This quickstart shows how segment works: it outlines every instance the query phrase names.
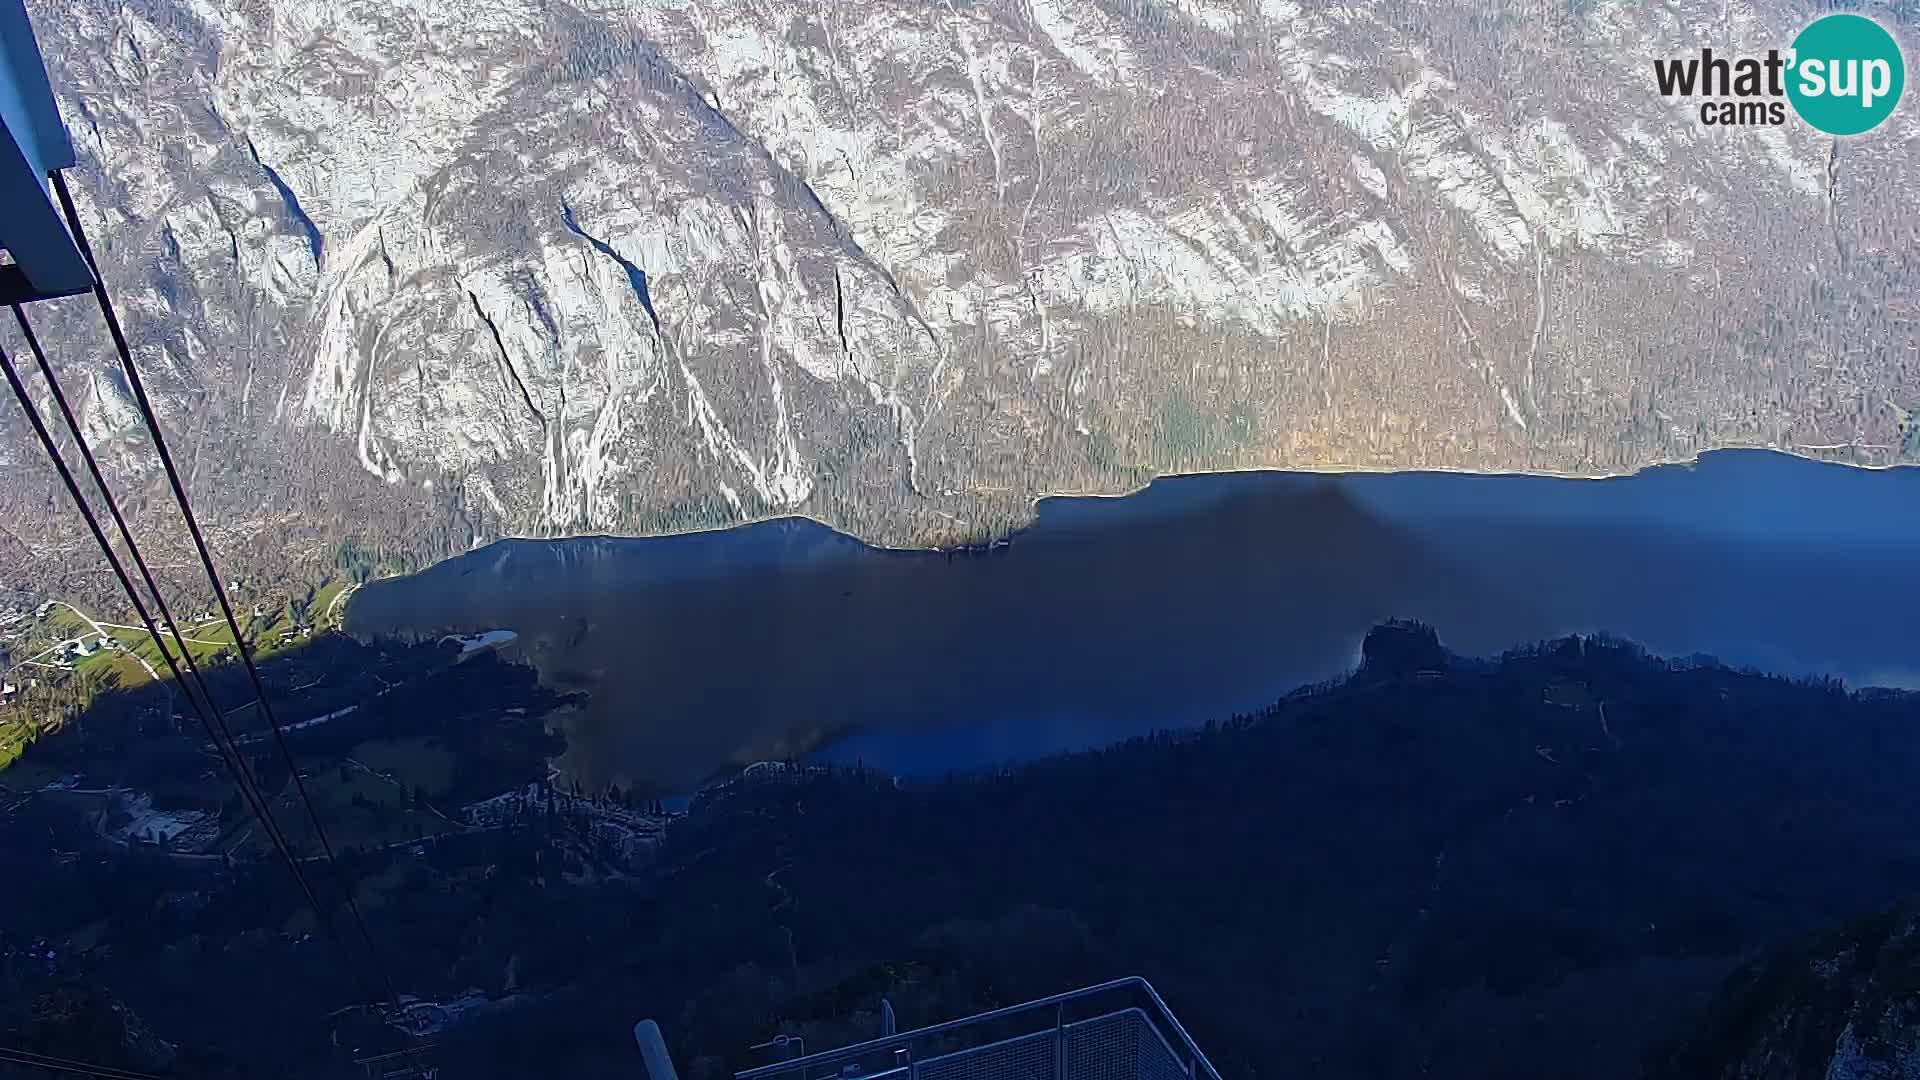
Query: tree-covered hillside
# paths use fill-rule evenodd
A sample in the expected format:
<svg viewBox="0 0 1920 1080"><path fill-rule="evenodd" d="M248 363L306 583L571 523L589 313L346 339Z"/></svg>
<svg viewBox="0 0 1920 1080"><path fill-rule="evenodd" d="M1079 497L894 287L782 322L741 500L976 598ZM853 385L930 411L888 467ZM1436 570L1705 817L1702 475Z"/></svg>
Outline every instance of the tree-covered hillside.
<svg viewBox="0 0 1920 1080"><path fill-rule="evenodd" d="M465 1003L436 1041L445 1076L605 1076L637 1069L628 1032L640 1017L660 1019L684 1077L709 1080L765 1059L752 1046L786 1030L816 1049L872 1034L883 995L909 1027L1128 973L1152 979L1230 1080L1252 1077L1617 1077L1637 1071L1655 1047L1696 1030L1717 987L1761 951L1920 892L1920 697L1732 672L1706 659L1662 661L1622 642L1572 637L1485 662L1454 658L1421 626L1379 628L1352 678L1295 694L1252 716L985 774L906 783L859 769L762 768L705 792L643 857L611 851L602 833L621 800L582 804L545 789L513 805L484 830L449 832L422 848L357 853L348 864L396 984L430 1001ZM354 994L271 863L222 872L97 846L41 799L21 810L33 833L6 832L8 882L57 877L72 898L6 921L6 943L42 936L61 956L53 965L15 949L0 967L17 1032L60 979L103 986L204 1075L337 1076L358 1038L334 1015ZM437 677L514 681L511 668L458 665L356 722L368 727L303 745L319 776L359 738L428 739L462 771L511 733L512 721L430 725Z"/></svg>

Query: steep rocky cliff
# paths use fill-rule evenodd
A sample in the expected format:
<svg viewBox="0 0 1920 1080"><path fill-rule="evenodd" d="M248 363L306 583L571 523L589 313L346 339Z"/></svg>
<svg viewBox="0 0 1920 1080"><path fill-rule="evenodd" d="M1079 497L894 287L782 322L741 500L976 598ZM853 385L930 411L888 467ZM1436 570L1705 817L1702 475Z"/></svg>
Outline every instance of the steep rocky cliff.
<svg viewBox="0 0 1920 1080"><path fill-rule="evenodd" d="M1657 1056L1651 1075L1726 1080L1907 1080L1920 1075L1920 917L1911 909L1897 909L1858 918L1844 928L1772 954L1731 978L1698 1030Z"/></svg>
<svg viewBox="0 0 1920 1080"><path fill-rule="evenodd" d="M673 530L799 511L889 543L938 542L1006 527L1043 490L1123 489L1158 471L1237 466L1618 472L1726 445L1767 445L1876 465L1918 455L1911 204L1920 130L1910 101L1875 133L1837 143L1805 126L1711 128L1654 88L1652 58L1786 44L1814 7L1695 1L1484 5L1387 0L1320 7L1287 0L659 0L291 0L34 0L30 7L81 156L79 195L167 421L195 464L194 490L230 533L276 538L261 558L319 557L345 537L432 554L490 535ZM66 300L40 314L119 476L137 481L151 465L85 302ZM46 531L59 502L9 409L5 458L36 479L6 495L11 545L32 578L72 558Z"/></svg>

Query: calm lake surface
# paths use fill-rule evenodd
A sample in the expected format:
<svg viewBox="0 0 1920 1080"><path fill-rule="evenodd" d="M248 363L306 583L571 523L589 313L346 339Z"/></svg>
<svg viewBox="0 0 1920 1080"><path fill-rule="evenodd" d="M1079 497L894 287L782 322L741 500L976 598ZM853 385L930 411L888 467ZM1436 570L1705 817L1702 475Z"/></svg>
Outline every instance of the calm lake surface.
<svg viewBox="0 0 1920 1080"><path fill-rule="evenodd" d="M1259 473L1168 479L1126 499L1050 499L1011 545L983 555L879 551L809 521L786 520L675 538L502 541L412 576L370 583L350 601L347 625L355 634L416 636L506 628L520 635L512 648L556 688L586 691L590 702L564 718L570 748L561 766L588 784L683 792L725 766L811 751L911 774L963 769L1101 743L1260 707L1298 686L1349 671L1368 627L1395 615L1429 621L1454 651L1484 655L1566 632L1611 631L1665 655L1712 654L1727 662L1791 674L1832 673L1852 683L1920 687L1920 468L1871 472L1744 450L1708 455L1700 464L1599 481L1425 473L1331 476Z"/></svg>

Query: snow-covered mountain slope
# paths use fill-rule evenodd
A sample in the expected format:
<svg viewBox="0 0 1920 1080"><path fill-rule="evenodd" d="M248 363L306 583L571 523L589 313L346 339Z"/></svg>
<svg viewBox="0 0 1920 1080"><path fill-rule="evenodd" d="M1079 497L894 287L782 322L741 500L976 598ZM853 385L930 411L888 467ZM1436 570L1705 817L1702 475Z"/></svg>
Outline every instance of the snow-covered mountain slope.
<svg viewBox="0 0 1920 1080"><path fill-rule="evenodd" d="M228 517L331 541L433 549L492 535L657 531L798 511L889 543L937 542L1006 526L1041 491L1125 488L1154 471L1239 466L1616 472L1722 445L1768 445L1876 465L1919 455L1920 367L1910 309L1920 131L1911 101L1876 133L1838 143L1804 126L1711 129L1654 90L1652 57L1786 43L1811 6L1609 0L1543 6L1392 0L1314 6L1293 0L577 0L35 0L31 9L83 161L75 178L145 368L197 463L196 492ZM88 422L111 443L136 429L84 303L46 314L68 368L89 367ZM115 467L137 479L147 461L128 439ZM35 521L53 504L38 493L20 501Z"/></svg>

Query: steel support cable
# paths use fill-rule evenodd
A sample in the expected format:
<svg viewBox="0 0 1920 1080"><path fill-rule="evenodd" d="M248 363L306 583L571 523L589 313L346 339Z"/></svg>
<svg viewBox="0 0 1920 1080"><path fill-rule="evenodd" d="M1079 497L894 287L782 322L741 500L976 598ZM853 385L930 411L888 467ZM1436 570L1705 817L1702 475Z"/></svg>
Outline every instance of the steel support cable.
<svg viewBox="0 0 1920 1080"><path fill-rule="evenodd" d="M395 1013L400 1011L399 996L362 917L351 883L340 866L309 794L307 787L274 713L261 676L235 616L207 544L139 374L63 175L57 170L49 175L76 245L94 275L93 292L117 350L118 356L178 505L256 695L258 710L272 731L277 749L290 773L315 834Z"/></svg>
<svg viewBox="0 0 1920 1080"><path fill-rule="evenodd" d="M159 635L150 616L125 579L123 566L116 570L168 668L221 756L248 806L306 894L326 932L347 961L354 981L360 983L362 975L324 910L291 845L271 811L270 803L245 761L217 703L183 637L161 590L134 538L59 383L58 377L21 307L14 304L13 312L69 433L79 449L89 473L116 526L118 532L162 618L162 623L177 645L192 682L183 677L163 636ZM47 450L59 469L66 471L65 458L48 445ZM38 424L38 413L24 399L22 403ZM69 492L79 505L80 493L70 486ZM116 561L108 547L109 561ZM82 504L83 515L91 512Z"/></svg>
<svg viewBox="0 0 1920 1080"><path fill-rule="evenodd" d="M5 350L0 348L0 368L63 483L144 626L155 642L161 641L157 627L77 483L58 446L46 426ZM319 920L347 961L354 982L361 983L362 973L325 915L324 908L293 851L273 821L270 810L247 773L236 748L225 745L198 699L189 690L185 695L215 745L223 750L222 756L250 809L262 824L277 852L286 862ZM185 691L186 683L170 652L162 646L160 651L170 673ZM103 490L110 503L111 495Z"/></svg>
<svg viewBox="0 0 1920 1080"><path fill-rule="evenodd" d="M56 1071L70 1072L113 1080L161 1080L156 1075L41 1054L36 1052L0 1046L0 1061Z"/></svg>
<svg viewBox="0 0 1920 1080"><path fill-rule="evenodd" d="M257 781L247 769L214 698L182 636L161 590L136 542L60 386L59 380L20 305L13 305L14 315L69 433L79 449L95 487L99 491L121 539L159 613L160 623L178 646L192 683L181 675L163 636L152 637L169 669L224 759L231 758L228 766L249 802L267 803ZM261 822L280 843L286 836L269 813ZM192 694L198 689L198 701Z"/></svg>

